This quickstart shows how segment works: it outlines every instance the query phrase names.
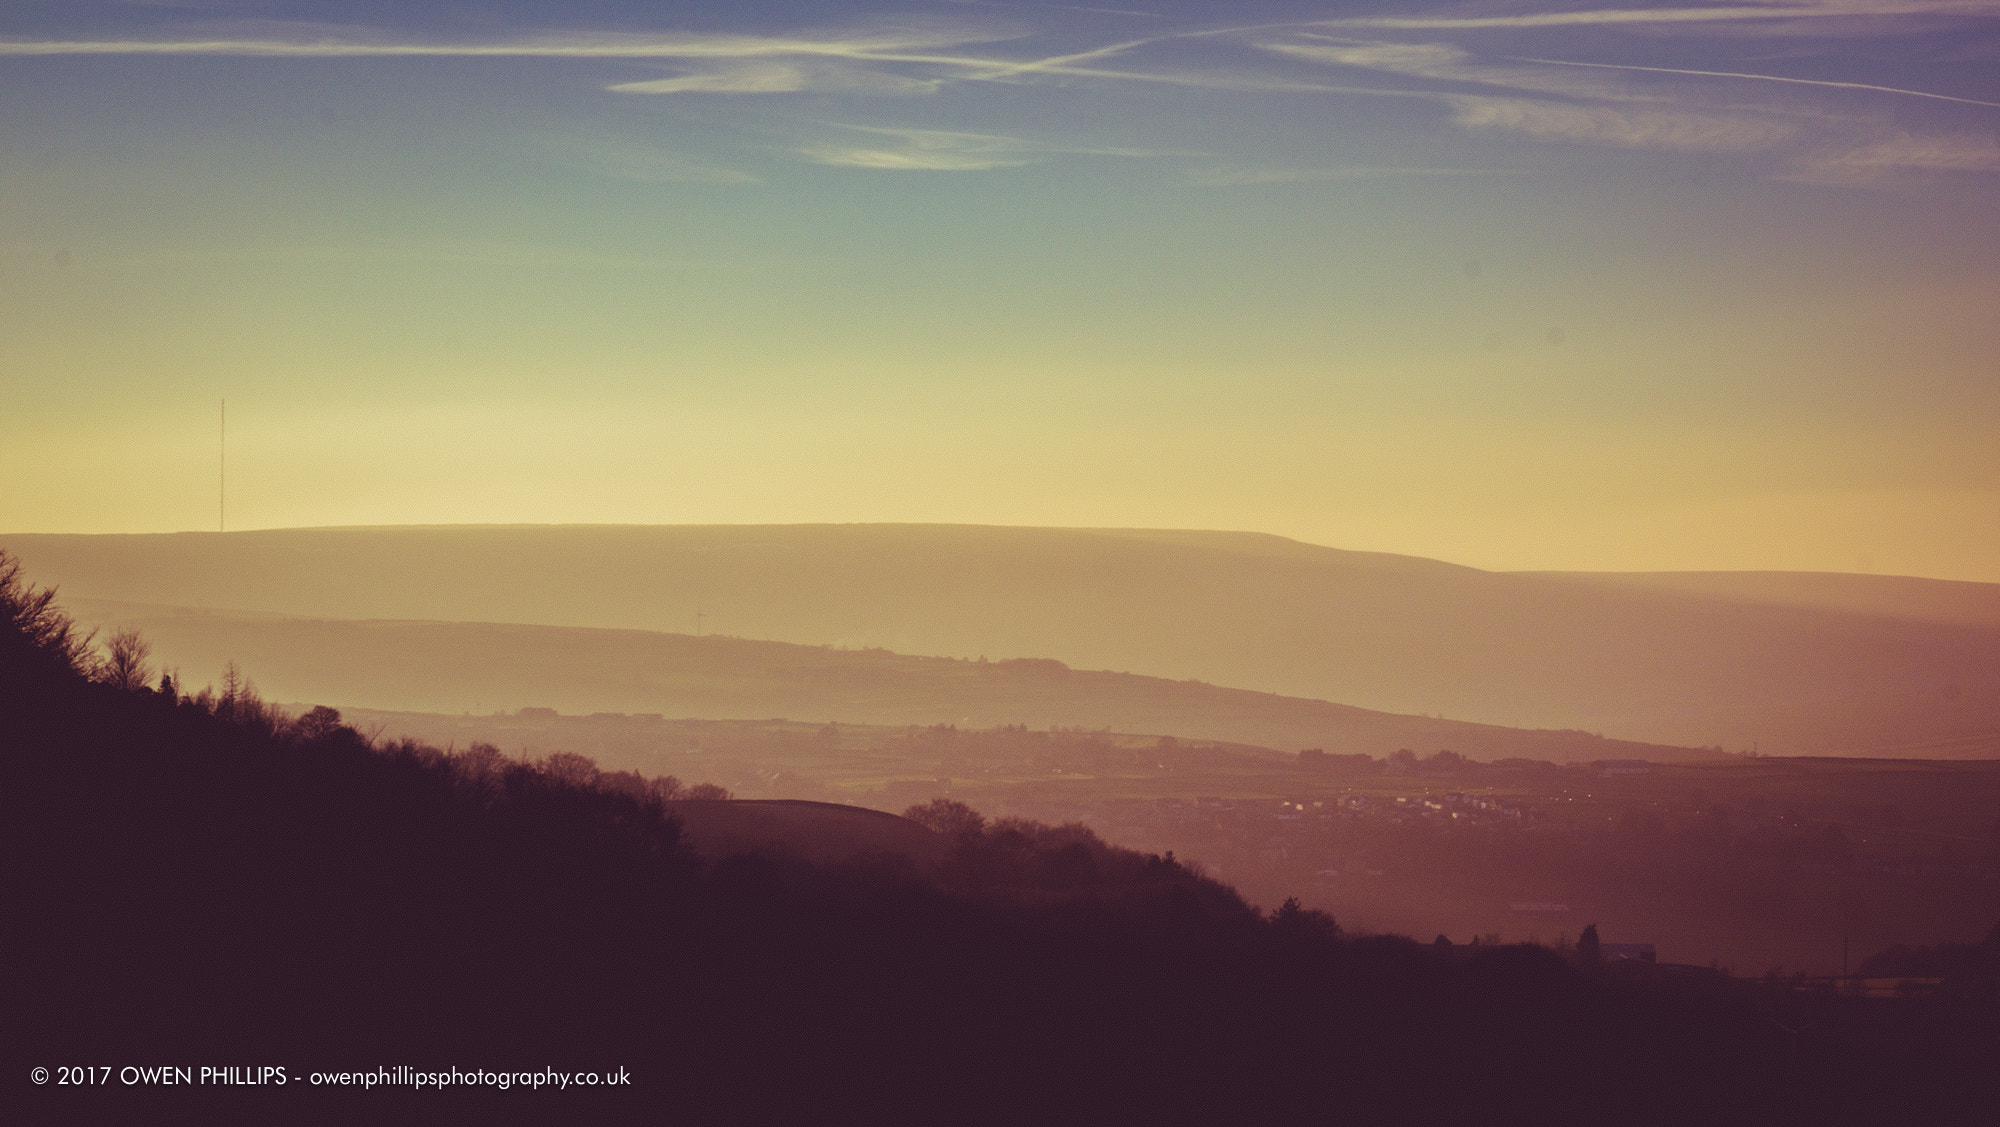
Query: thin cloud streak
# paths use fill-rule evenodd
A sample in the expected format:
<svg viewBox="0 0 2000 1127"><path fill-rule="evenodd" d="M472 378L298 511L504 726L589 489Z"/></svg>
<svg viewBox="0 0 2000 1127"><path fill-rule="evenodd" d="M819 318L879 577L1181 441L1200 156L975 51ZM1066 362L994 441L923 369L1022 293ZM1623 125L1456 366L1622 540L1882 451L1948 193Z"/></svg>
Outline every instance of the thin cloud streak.
<svg viewBox="0 0 2000 1127"><path fill-rule="evenodd" d="M1450 44L1414 44L1356 41L1339 41L1331 43L1256 43L1261 50L1324 65L1344 66L1438 81L1500 87L1575 98L1608 101L1658 100L1639 97L1623 86L1520 66L1496 66L1478 63L1470 53Z"/></svg>
<svg viewBox="0 0 2000 1127"><path fill-rule="evenodd" d="M1131 40L1085 51L1055 56L1022 64L1003 64L994 70L993 77L1004 77L1041 71L1060 71L1076 63L1114 56L1161 40L1156 37Z"/></svg>
<svg viewBox="0 0 2000 1127"><path fill-rule="evenodd" d="M783 63L763 62L718 70L690 73L660 79L623 82L605 87L612 92L655 94L688 93L773 93L798 92L806 88L806 78L801 68Z"/></svg>
<svg viewBox="0 0 2000 1127"><path fill-rule="evenodd" d="M850 131L900 139L902 143L894 147L872 147L856 145L821 145L802 148L800 154L812 162L828 165L890 171L979 171L1034 163L1037 156L1028 142L1009 136L937 130L903 129L857 126L841 126Z"/></svg>
<svg viewBox="0 0 2000 1127"><path fill-rule="evenodd" d="M804 58L939 68L951 72L949 79L917 79L878 73L873 80L832 81L825 76L773 69L758 71L704 71L610 85L610 91L639 94L709 93L762 94L808 91L905 94L927 92L946 81L1016 82L1041 77L1095 79L1247 93L1303 93L1409 97L1407 92L1218 73L1129 70L1076 65L1170 39L1210 36L1207 32L1126 41L1088 50L1025 61L933 52L933 48L1012 39L1013 35L967 32L955 35L862 36L840 39L738 36L639 39L619 37L475 44L249 39L0 41L0 57L120 56L367 59L446 58L711 61Z"/></svg>
<svg viewBox="0 0 2000 1127"><path fill-rule="evenodd" d="M1599 63L1522 57L1519 61L1545 65L1721 78L1741 79L1831 88L1860 90L1931 99L2000 109L2000 102L1996 102L1874 84L1831 80L1809 79L1738 72L1722 72L1694 69Z"/></svg>
<svg viewBox="0 0 2000 1127"><path fill-rule="evenodd" d="M252 57L358 58L439 57L587 59L737 59L792 56L813 56L878 61L978 62L990 66L1017 65L909 53L914 51L998 40L1008 36L966 33L955 35L860 36L844 39L813 39L730 35L664 39L617 36L532 40L509 43L400 43L325 39L312 41L262 39L98 40L0 41L0 56L35 57L90 55L198 55Z"/></svg>
<svg viewBox="0 0 2000 1127"><path fill-rule="evenodd" d="M1173 155L1188 155L1136 149L1050 145L1011 136L953 131L841 125L842 130L900 139L901 144L890 148L853 145L817 145L800 148L798 153L814 163L889 171L977 171L1037 163L1044 156L1062 154L1139 158Z"/></svg>
<svg viewBox="0 0 2000 1127"><path fill-rule="evenodd" d="M1271 92L1379 93L1278 80L1181 73L1156 73L1081 67L1077 63L1114 56L1162 39L1133 40L1084 51L1023 61L932 53L923 49L1003 40L1012 36L969 33L957 36L866 37L828 40L743 36L635 40L628 38L474 44L228 39L66 41L0 41L0 57L119 56L213 56L259 58L450 58L617 60L737 60L813 57L859 62L942 67L962 72L953 77L965 80L1006 81L1039 75L1139 81L1207 89ZM773 72L755 76L700 74L617 84L610 89L632 93L712 92L717 93L772 93L792 78Z"/></svg>
<svg viewBox="0 0 2000 1127"><path fill-rule="evenodd" d="M1226 187L1308 183L1349 182L1420 177L1467 177L1514 174L1507 170L1452 168L1388 167L1350 167L1345 168L1293 169L1266 168L1216 169L1192 173L1189 177L1190 182L1203 187Z"/></svg>
<svg viewBox="0 0 2000 1127"><path fill-rule="evenodd" d="M2000 141L1984 136L1925 137L1899 131L1890 137L1839 154L1811 161L1783 175L1782 179L1819 183L1866 186L1892 180L1910 173L2000 173Z"/></svg>
<svg viewBox="0 0 2000 1127"><path fill-rule="evenodd" d="M1674 98L1612 84L1572 79L1577 67L1592 72L1639 72L1703 78L1738 78L1902 95L1999 108L1995 103L1868 83L1804 79L1681 68L1595 63L1537 58L1508 58L1508 65L1481 64L1472 54L1453 44L1386 42L1307 34L1313 42L1254 42L1260 50L1327 65L1351 67L1441 82L1467 83L1556 96L1563 101L1436 92L1431 95L1452 107L1454 124L1469 130L1506 130L1546 139L1689 151L1745 151L1773 147L1791 138L1795 126L1769 113L1720 112L1673 106ZM1873 174L1874 166L1849 163L1837 175L1850 182Z"/></svg>
<svg viewBox="0 0 2000 1127"><path fill-rule="evenodd" d="M615 93L660 95L825 93L869 95L929 94L949 83L1075 80L1152 84L1235 93L1415 98L1445 103L1459 128L1515 132L1538 138L1693 151L1747 150L1774 146L1791 136L1794 126L1744 113L1675 108L1665 94L1609 77L1609 72L1632 72L1864 91L1994 108L2000 103L1880 84L1521 56L1489 63L1453 44L1382 42L1312 34L1309 28L1447 31L1926 15L1982 16L2000 13L1995 0L1835 0L1829 2L1648 9L1623 8L1481 16L1373 16L1182 32L1136 38L1028 60L982 57L963 48L1021 38L975 25L889 26L843 33L638 35L585 34L482 43L392 42L394 33L347 28L317 39L225 39L0 42L0 56L115 55L219 55L279 58L521 58L682 62L680 73L613 83L604 88ZM1302 81L1258 67L1182 71L1101 65L1158 43L1240 36L1242 45L1282 56L1438 83L1462 83L1521 92L1529 97L1494 96L1440 89L1399 89ZM795 153L819 164L894 170L965 171L1031 164L1053 150L998 136L886 130L902 140L896 145L837 143L797 148ZM595 162L605 174L634 179L747 182L755 177L658 158ZM1294 41L1256 42L1245 33L1289 29Z"/></svg>
<svg viewBox="0 0 2000 1127"><path fill-rule="evenodd" d="M1502 129L1525 133L1538 138L1613 144L1633 148L1659 148L1687 151L1745 151L1767 148L1786 138L1792 129L1781 123L1705 114L1575 105L1525 99L1446 95L1442 97L1453 109L1453 123L1468 129Z"/></svg>
<svg viewBox="0 0 2000 1127"><path fill-rule="evenodd" d="M1776 21L1824 18L1855 18L1918 15L1951 15L1982 18L2000 15L2000 4L1977 0L1962 2L1915 0L1911 2L1861 3L1645 9L1609 9L1486 16L1359 17L1312 21L1312 26L1404 30L1450 30L1525 29L1590 26L1725 22L1752 20Z"/></svg>
<svg viewBox="0 0 2000 1127"><path fill-rule="evenodd" d="M1034 73L1074 77L1150 83L1224 92L1293 94L1314 93L1393 97L1429 97L1425 92L1368 87L1359 87L1268 78L1245 78L1237 76L1195 72L1155 72L1112 70L1093 68L1063 68L1043 70ZM973 80L982 80L984 76L972 75Z"/></svg>
<svg viewBox="0 0 2000 1127"><path fill-rule="evenodd" d="M812 65L773 61L744 61L736 64L692 71L660 79L630 81L611 84L605 89L619 93L654 94L706 93L711 94L761 94L807 92L887 95L917 95L933 93L944 83L942 79L915 79L863 67L824 62Z"/></svg>
<svg viewBox="0 0 2000 1127"><path fill-rule="evenodd" d="M888 171L982 171L1006 167L1015 167L1036 163L1032 158L931 151L919 149L892 150L849 147L819 146L799 150L801 155L816 163L832 166Z"/></svg>

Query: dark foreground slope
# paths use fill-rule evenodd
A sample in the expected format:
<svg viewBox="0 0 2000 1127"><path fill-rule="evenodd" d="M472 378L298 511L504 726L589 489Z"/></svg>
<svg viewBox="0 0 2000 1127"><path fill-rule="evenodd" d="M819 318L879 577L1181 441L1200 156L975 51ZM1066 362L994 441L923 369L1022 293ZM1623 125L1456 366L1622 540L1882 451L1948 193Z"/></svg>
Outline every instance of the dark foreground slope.
<svg viewBox="0 0 2000 1127"><path fill-rule="evenodd" d="M4 536L0 546L19 554L39 583L60 583L68 596L328 618L415 619L695 631L774 640L965 657L1055 658L1077 668L1122 670L1362 706L1533 729L1576 729L1661 744L1811 755L1943 754L1961 747L1991 750L2000 731L2000 632L1991 585L1848 577L1842 592L1779 597L1759 585L1645 586L1577 576L1495 573L1407 556L1343 551L1250 533L912 525L464 527L290 530L139 536Z"/></svg>
<svg viewBox="0 0 2000 1127"><path fill-rule="evenodd" d="M686 850L658 790L559 756L533 766L404 746L378 752L326 718L304 724L84 680L63 655L0 626L0 730L9 875L9 1100L33 1121L361 1119L438 1121L496 1115L576 1122L1240 1122L1264 1120L1455 1122L1522 1115L1546 1123L1882 1120L1910 1112L1934 1122L1972 1106L1967 1070L1991 1050L1985 1009L1907 1011L1877 1035L1811 1043L1796 1064L1771 1015L1802 1025L1785 1003L1719 978L1587 974L1540 948L1503 948L1456 960L1396 938L1340 939L1326 917L1291 911L1260 918L1229 891L1167 859L1109 848L1079 829L940 824L952 841L941 860L819 866L754 854L707 862ZM305 1080L311 1073L394 1067L626 1071L630 1087L552 1091L328 1089ZM30 1085L32 1065L285 1067L288 1083L251 1088Z"/></svg>

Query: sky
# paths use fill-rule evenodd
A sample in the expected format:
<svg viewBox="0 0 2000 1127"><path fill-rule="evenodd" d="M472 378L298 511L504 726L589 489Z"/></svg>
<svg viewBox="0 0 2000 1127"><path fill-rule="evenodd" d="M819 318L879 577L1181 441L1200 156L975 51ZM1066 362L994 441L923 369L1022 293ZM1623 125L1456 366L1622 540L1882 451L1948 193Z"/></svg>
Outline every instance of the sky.
<svg viewBox="0 0 2000 1127"><path fill-rule="evenodd" d="M2000 579L2000 0L1833 0L1626 7L1547 3L888 3L104 3L15 0L0 18L0 532L114 532L459 522L733 523L887 521L1242 529L1501 569L1804 569Z"/></svg>

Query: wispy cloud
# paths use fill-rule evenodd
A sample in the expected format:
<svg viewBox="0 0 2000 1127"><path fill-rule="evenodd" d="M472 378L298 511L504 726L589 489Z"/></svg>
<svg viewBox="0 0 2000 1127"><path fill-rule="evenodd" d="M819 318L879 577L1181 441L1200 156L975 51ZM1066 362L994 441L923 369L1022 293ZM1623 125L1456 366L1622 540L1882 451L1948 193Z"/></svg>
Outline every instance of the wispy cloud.
<svg viewBox="0 0 2000 1127"><path fill-rule="evenodd" d="M1466 50L1446 43L1406 43L1340 40L1311 35L1312 42L1278 41L1256 43L1262 50L1310 62L1434 80L1440 82L1490 86L1596 100L1635 100L1638 96L1618 82L1514 63L1501 65L1480 62Z"/></svg>
<svg viewBox="0 0 2000 1127"><path fill-rule="evenodd" d="M1899 131L1891 135L1838 152L1805 161L1785 176L1789 179L1848 184L1874 184L1915 173L2000 173L2000 138L1975 135L1925 136Z"/></svg>
<svg viewBox="0 0 2000 1127"><path fill-rule="evenodd" d="M1216 168L1197 171L1189 175L1190 182L1204 187L1223 187L1332 182L1349 182L1422 177L1468 177L1511 174L1504 170L1467 168L1378 167L1293 168L1250 167L1246 168Z"/></svg>
<svg viewBox="0 0 2000 1127"><path fill-rule="evenodd" d="M1990 0L1827 0L1819 2L1703 7L1605 9L1486 15L1353 17L1313 21L1314 26L1395 30L1454 30L1527 29L1621 25L1680 24L1923 15L1950 15L1976 17L2000 15L2000 4Z"/></svg>
<svg viewBox="0 0 2000 1127"><path fill-rule="evenodd" d="M1962 104L2000 108L2000 102L1982 100L1876 84L1830 80L1810 79L1751 73L1559 60L1526 58L1519 61L1542 65L1717 78L1748 80L1828 88L1857 90L1931 99Z"/></svg>
<svg viewBox="0 0 2000 1127"><path fill-rule="evenodd" d="M359 31L348 37L324 36L309 39L196 37L150 40L0 40L0 56L128 55L196 55L261 57L366 58L431 57L593 59L733 59L799 57L922 61L934 57L919 53L1009 37L968 28L862 32L839 36L688 35L667 37L599 34L526 38L512 41L479 43L414 42Z"/></svg>
<svg viewBox="0 0 2000 1127"><path fill-rule="evenodd" d="M1689 151L1748 151L1781 147L1796 140L1805 121L1797 105L1747 106L1721 93L1721 84L1743 81L1871 93L1997 108L2000 103L1881 84L1663 66L1612 64L1534 57L1506 57L1492 63L1453 43L1356 40L1311 33L1296 33L1290 38L1252 42L1266 52L1324 65L1355 68L1427 81L1433 85L1409 93L1439 99L1451 107L1451 121L1463 129L1509 131L1545 140ZM1871 176L1881 155L1814 163L1815 173L1853 181ZM1639 75L1657 75L1690 81L1633 85ZM1494 87L1517 94L1485 95L1464 91L1466 85ZM1830 125L1838 119L1822 113L1817 120Z"/></svg>
<svg viewBox="0 0 2000 1127"><path fill-rule="evenodd" d="M1455 32L1515 31L1530 37L1538 56L1549 50L1532 37L1546 29L1771 24L1784 21L1929 16L2000 17L2000 0L1797 0L1789 2L1464 14L1389 14L1235 27L1183 28L1022 59L997 57L999 44L1025 42L1025 32L964 21L938 21L797 34L549 35L488 42L416 41L387 32L319 27L237 37L0 41L0 55L208 55L343 58L537 58L661 63L670 73L607 82L606 89L622 94L764 96L789 94L922 95L954 83L1139 83L1232 93L1423 98L1444 103L1458 128L1609 145L1687 150L1748 150L1780 144L1801 127L1784 107L1730 107L1703 84L1751 82L1846 90L1999 108L2000 103L1895 85L1617 62L1475 53L1456 42L1400 42L1403 32L1474 41ZM905 129L798 149L817 163L876 169L959 171L1027 165L1056 150L989 133ZM734 174L632 156L628 178L729 180ZM1314 81L1304 68L1279 65L1273 57L1333 67L1396 77L1371 84ZM1690 82L1645 81L1640 75L1673 76ZM1340 179L1347 171L1320 170L1309 175Z"/></svg>
<svg viewBox="0 0 2000 1127"><path fill-rule="evenodd" d="M1052 144L1007 135L923 129L908 129L840 124L842 130L881 140L872 143L811 145L800 148L798 153L814 163L883 170L906 171L973 171L1033 164L1047 156L1062 154L1135 158L1182 155L1147 149Z"/></svg>
<svg viewBox="0 0 2000 1127"><path fill-rule="evenodd" d="M1256 45L1264 50L1315 62L1399 73L1432 76L1457 73L1472 58L1468 52L1454 45L1441 43L1412 43L1339 40L1330 42L1263 42Z"/></svg>
<svg viewBox="0 0 2000 1127"><path fill-rule="evenodd" d="M807 86L804 68L781 62L752 62L683 73L662 79L630 81L610 85L606 88L614 92L655 94L696 93L778 93L801 91Z"/></svg>
<svg viewBox="0 0 2000 1127"><path fill-rule="evenodd" d="M614 83L606 88L614 92L642 94L756 94L810 92L850 94L898 95L933 93L943 82L939 79L920 79L849 64L766 61L742 61L687 71L665 78Z"/></svg>
<svg viewBox="0 0 2000 1127"><path fill-rule="evenodd" d="M1459 86L1486 86L1555 97L1539 98L1469 94L1448 88L1421 92L1450 106L1452 123L1467 130L1507 130L1541 139L1642 148L1725 151L1766 148L1790 136L1792 125L1739 112L1717 113L1668 106L1663 96L1636 92L1619 83L1532 65L1479 63L1471 53L1452 44L1355 41L1316 37L1310 42L1286 41L1256 43L1263 50L1316 63L1365 69Z"/></svg>
<svg viewBox="0 0 2000 1127"><path fill-rule="evenodd" d="M998 135L946 131L846 126L842 127L868 136L890 139L891 143L807 146L798 151L809 160L826 165L897 171L975 171L1033 163L1037 158L1033 146L1018 138Z"/></svg>
<svg viewBox="0 0 2000 1127"><path fill-rule="evenodd" d="M1708 22L1751 19L1771 19L1786 15L1768 6L1662 9L1611 9L1477 16L1387 16L1342 18L1314 21L1314 26L1396 30L1471 30L1505 28L1518 29L1625 24Z"/></svg>
<svg viewBox="0 0 2000 1127"><path fill-rule="evenodd" d="M1542 139L1693 151L1739 151L1769 148L1793 132L1787 123L1737 116L1560 103L1542 100L1475 96L1446 96L1454 123L1466 129L1496 129L1518 132Z"/></svg>
<svg viewBox="0 0 2000 1127"><path fill-rule="evenodd" d="M1249 91L1328 90L1273 78L1211 73L1162 73L1104 68L1095 64L1172 36L1131 40L1043 57L1024 59L995 58L949 50L1014 38L1013 33L968 28L860 33L827 37L727 35L674 36L584 35L473 43L399 41L374 33L291 38L190 37L152 40L0 40L0 56L203 56L289 58L514 58L745 63L702 67L664 78L616 83L609 88L624 93L718 93L763 94L813 90L855 93L920 93L948 81L1025 82L1040 77L1083 78ZM850 67L798 65L777 60L836 60L859 65ZM931 71L927 77L910 77L908 70ZM749 60L771 60L765 67L747 65Z"/></svg>

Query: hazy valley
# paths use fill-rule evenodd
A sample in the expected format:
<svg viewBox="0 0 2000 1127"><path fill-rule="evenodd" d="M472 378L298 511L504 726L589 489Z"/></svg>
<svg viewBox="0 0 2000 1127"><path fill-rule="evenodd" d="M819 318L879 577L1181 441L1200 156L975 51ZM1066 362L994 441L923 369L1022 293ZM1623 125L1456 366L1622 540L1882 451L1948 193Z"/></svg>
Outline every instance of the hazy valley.
<svg viewBox="0 0 2000 1127"><path fill-rule="evenodd" d="M1025 2L1024 0L0 3L0 799L9 966L0 1121L668 1124L679 1127L1533 1123L1537 1127L1992 1127L2000 1100L2000 534L2000 0Z"/></svg>
<svg viewBox="0 0 2000 1127"><path fill-rule="evenodd" d="M77 600L80 620L103 629L138 628L151 640L160 661L196 681L213 680L233 660L273 699L415 712L494 713L539 706L574 715L605 712L730 719L782 717L813 722L1099 729L1383 757L1403 747L1428 752L1447 748L1482 760L1520 756L1554 760L1622 758L1678 759L1712 757L1718 752L1610 739L1582 731L1539 731L1373 711L1339 704L1132 674L1072 669L1052 659L961 659L650 631L509 624L312 619Z"/></svg>
<svg viewBox="0 0 2000 1127"><path fill-rule="evenodd" d="M805 526L777 528L499 528L302 530L215 536L9 538L36 578L63 585L66 605L103 634L135 628L186 685L216 680L231 661L270 699L336 707L372 738L450 748L492 746L518 759L578 752L606 769L719 783L743 799L810 799L895 812L938 797L994 813L1090 827L1108 839L1202 861L1260 904L1296 897L1355 922L1388 929L1552 940L1590 920L1660 945L1673 960L1834 971L1845 948L1966 934L2000 908L1991 819L2000 610L1994 586L1863 576L1760 574L1509 575L1238 534L901 526ZM1451 693L1501 714L1623 720L1628 730L1689 731L1720 724L1761 738L1690 746L1618 738L1620 729L1510 727L1146 673L1219 668L1256 683L1333 685L1400 700ZM1051 652L1127 661L1138 673L1071 667ZM1769 758L1789 750L1855 756L1850 765ZM894 638L959 656L894 652ZM739 628L808 641L732 636Z"/></svg>
<svg viewBox="0 0 2000 1127"><path fill-rule="evenodd" d="M1790 576L1629 578L1488 572L1410 557L1341 551L1245 533L1042 529L901 525L808 525L757 527L477 527L313 530L133 536L7 536L0 543L66 597L328 619L399 619L673 631L966 658L1049 658L1079 669L1121 670L1393 712L1539 729L1572 729L1650 743L1786 754L1991 754L2000 747L2000 638L1993 585L1871 577ZM476 697L488 709L550 703L538 696L505 700ZM352 704L417 703L413 694ZM602 707L667 712L635 702ZM939 709L932 722L971 714Z"/></svg>

